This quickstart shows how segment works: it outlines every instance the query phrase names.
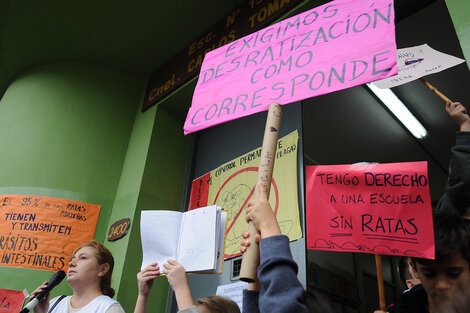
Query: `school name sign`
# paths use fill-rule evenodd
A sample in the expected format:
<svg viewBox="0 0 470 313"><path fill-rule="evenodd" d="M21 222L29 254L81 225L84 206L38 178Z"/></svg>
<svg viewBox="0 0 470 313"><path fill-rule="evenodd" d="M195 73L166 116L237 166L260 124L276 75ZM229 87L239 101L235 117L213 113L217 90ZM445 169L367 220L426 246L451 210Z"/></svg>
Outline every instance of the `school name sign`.
<svg viewBox="0 0 470 313"><path fill-rule="evenodd" d="M311 166L306 167L307 182L306 187L307 245L309 249L357 252L393 255L403 255L434 259L434 240L431 204L427 171L427 162L409 162L406 163Z"/></svg>
<svg viewBox="0 0 470 313"><path fill-rule="evenodd" d="M393 0L378 1L366 0L337 0L307 11L251 34L206 54L195 90L191 106L184 125L184 133L186 134L248 115L263 111L273 102L285 104L343 89L392 76L397 73Z"/></svg>

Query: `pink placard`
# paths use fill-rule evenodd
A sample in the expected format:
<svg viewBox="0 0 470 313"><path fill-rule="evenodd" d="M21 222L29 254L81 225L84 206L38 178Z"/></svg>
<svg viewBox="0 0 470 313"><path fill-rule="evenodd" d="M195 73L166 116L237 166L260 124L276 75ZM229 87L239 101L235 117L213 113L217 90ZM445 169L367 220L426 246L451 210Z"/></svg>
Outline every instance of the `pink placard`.
<svg viewBox="0 0 470 313"><path fill-rule="evenodd" d="M378 80L397 74L393 0L336 0L282 21L207 53L203 62L191 105L184 126L184 134L189 133L255 113L266 110L271 103L285 104Z"/></svg>
<svg viewBox="0 0 470 313"><path fill-rule="evenodd" d="M322 166L306 166L306 207L307 249L358 252L393 255L402 255L434 259L434 238L431 205L427 172L427 162L411 162L407 163L338 165Z"/></svg>

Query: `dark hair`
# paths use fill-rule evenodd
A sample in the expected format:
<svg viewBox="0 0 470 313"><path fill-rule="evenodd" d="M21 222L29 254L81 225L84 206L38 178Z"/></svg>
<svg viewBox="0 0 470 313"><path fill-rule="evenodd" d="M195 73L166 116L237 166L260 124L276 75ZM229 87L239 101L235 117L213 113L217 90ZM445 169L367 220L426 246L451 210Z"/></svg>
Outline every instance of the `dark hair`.
<svg viewBox="0 0 470 313"><path fill-rule="evenodd" d="M415 266L417 262L423 265L433 264L435 262L444 262L460 254L467 262L470 266L470 220L462 218L457 213L442 211L433 214L435 246L435 260L432 260L420 258L412 258L413 263Z"/></svg>
<svg viewBox="0 0 470 313"><path fill-rule="evenodd" d="M326 298L325 298L317 292L313 290L305 290L303 294L303 300L310 313L333 313L333 310L330 304Z"/></svg>
<svg viewBox="0 0 470 313"><path fill-rule="evenodd" d="M413 278L411 273L410 271L409 264L410 258L411 257L405 256L401 258L399 262L399 274L400 278L405 285L406 287L406 281Z"/></svg>
<svg viewBox="0 0 470 313"><path fill-rule="evenodd" d="M228 298L220 296L213 295L208 297L198 299L197 303L203 305L204 305L213 313L240 313L240 310L237 304L232 300Z"/></svg>
<svg viewBox="0 0 470 313"><path fill-rule="evenodd" d="M114 266L114 259L111 253L102 243L95 240L91 240L82 245L74 250L73 254L74 256L79 249L86 247L91 247L95 249L95 256L97 260L99 265L105 264L109 264L109 269L105 275L101 277L100 288L103 294L113 298L115 292L113 288L111 288L111 282L112 274Z"/></svg>

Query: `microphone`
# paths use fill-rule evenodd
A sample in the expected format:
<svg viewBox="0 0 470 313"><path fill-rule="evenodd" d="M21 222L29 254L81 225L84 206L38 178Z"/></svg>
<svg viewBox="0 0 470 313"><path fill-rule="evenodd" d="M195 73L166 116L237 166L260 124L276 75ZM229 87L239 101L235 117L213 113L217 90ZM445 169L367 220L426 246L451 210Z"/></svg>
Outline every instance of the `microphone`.
<svg viewBox="0 0 470 313"><path fill-rule="evenodd" d="M21 313L27 313L31 311L39 302L43 300L46 295L65 278L66 274L63 270L60 270L53 275L49 281L48 284L45 289L44 289L33 297L20 312Z"/></svg>

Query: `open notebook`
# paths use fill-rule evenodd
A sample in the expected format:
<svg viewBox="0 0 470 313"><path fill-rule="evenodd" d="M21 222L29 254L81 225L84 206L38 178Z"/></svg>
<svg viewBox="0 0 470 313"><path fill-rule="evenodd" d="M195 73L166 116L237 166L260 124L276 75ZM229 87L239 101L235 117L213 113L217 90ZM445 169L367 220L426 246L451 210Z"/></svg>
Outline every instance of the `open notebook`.
<svg viewBox="0 0 470 313"><path fill-rule="evenodd" d="M162 269L164 265L168 259L173 259L179 262L185 268L186 272L209 273L221 273L223 269L224 247L227 213L217 206L213 205L185 212L167 211L161 210L141 211L141 237L143 252L143 260L141 269L143 269L152 262L157 262Z"/></svg>

